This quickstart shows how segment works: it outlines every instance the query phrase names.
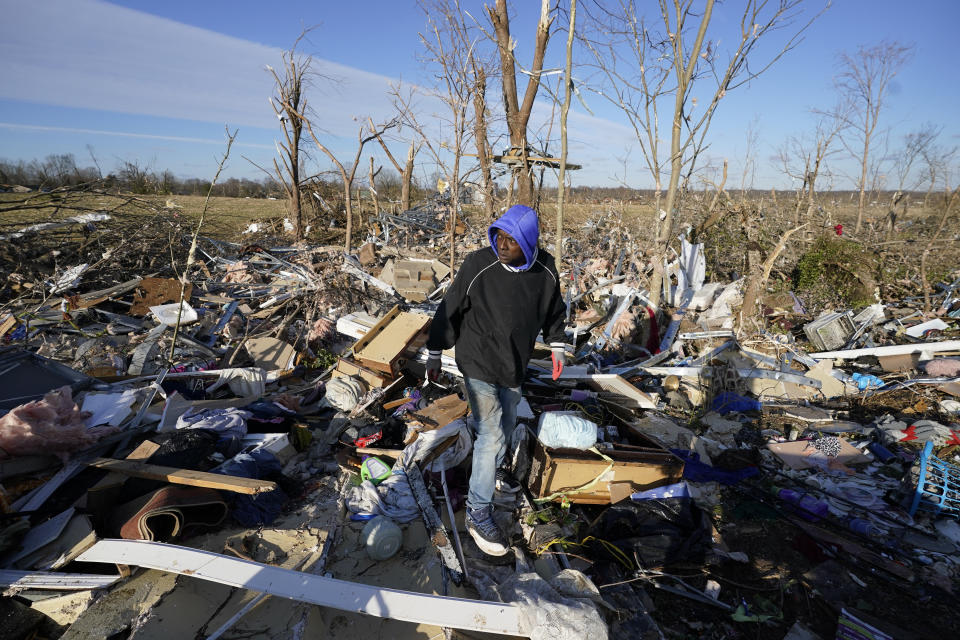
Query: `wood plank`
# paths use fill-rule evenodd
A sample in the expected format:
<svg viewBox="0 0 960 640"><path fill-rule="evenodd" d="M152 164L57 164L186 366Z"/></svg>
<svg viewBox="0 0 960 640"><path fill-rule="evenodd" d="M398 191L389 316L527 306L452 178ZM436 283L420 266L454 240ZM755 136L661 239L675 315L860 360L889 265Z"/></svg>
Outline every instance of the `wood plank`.
<svg viewBox="0 0 960 640"><path fill-rule="evenodd" d="M202 487L247 494L256 494L276 489L276 484L271 481L258 480L149 464L137 461L121 460L106 458L97 458L87 463L91 466L121 473L130 476L192 486Z"/></svg>
<svg viewBox="0 0 960 640"><path fill-rule="evenodd" d="M126 456L125 460L136 460L147 461L160 447L160 445L149 440L146 440L137 447ZM116 472L111 472L88 490L88 493L100 491L122 485L129 476Z"/></svg>
<svg viewBox="0 0 960 640"><path fill-rule="evenodd" d="M528 636L533 629L526 628L520 617L518 608L509 604L417 593L350 582L225 556L220 554L163 543L111 539L100 541L77 559L84 562L117 563L136 565L179 574L322 606L411 622L514 636Z"/></svg>

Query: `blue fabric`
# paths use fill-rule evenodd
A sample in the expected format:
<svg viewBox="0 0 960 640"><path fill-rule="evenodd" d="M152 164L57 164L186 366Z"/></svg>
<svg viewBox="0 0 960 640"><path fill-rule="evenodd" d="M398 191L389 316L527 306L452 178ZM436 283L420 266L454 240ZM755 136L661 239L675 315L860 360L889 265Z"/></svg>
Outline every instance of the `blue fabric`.
<svg viewBox="0 0 960 640"><path fill-rule="evenodd" d="M488 507L492 502L495 485L496 471L503 461L506 451L506 439L512 432L516 425L517 407L521 398L520 389L495 385L465 376L464 381L469 404L476 426L476 434L472 456L472 470L470 479L467 506L472 509L477 510Z"/></svg>
<svg viewBox="0 0 960 640"><path fill-rule="evenodd" d="M744 479L758 475L760 470L756 467L748 467L735 471L717 469L700 461L699 454L690 450L680 449L669 449L673 454L684 460L683 478L693 482L718 482L725 485L733 485Z"/></svg>
<svg viewBox="0 0 960 640"><path fill-rule="evenodd" d="M732 412L762 411L762 404L758 401L748 398L732 392L722 392L714 398L712 405L712 409L723 415Z"/></svg>
<svg viewBox="0 0 960 640"><path fill-rule="evenodd" d="M865 390L871 387L882 387L885 385L884 381L875 375L858 373L853 373L852 378L857 385L859 390Z"/></svg>
<svg viewBox="0 0 960 640"><path fill-rule="evenodd" d="M495 239L496 229L501 229L512 237L519 245L526 259L525 263L516 268L521 271L526 271L535 263L539 238L539 228L537 212L529 207L522 205L515 205L510 208L488 228L488 239L491 247L496 255L497 251Z"/></svg>
<svg viewBox="0 0 960 640"><path fill-rule="evenodd" d="M244 526L251 527L270 524L279 516L288 497L279 487L272 490L254 495L236 494L231 495L231 514L234 520ZM213 472L220 474L255 479L259 479L280 473L282 466L278 459L270 452L262 449L257 449L250 453L237 454Z"/></svg>

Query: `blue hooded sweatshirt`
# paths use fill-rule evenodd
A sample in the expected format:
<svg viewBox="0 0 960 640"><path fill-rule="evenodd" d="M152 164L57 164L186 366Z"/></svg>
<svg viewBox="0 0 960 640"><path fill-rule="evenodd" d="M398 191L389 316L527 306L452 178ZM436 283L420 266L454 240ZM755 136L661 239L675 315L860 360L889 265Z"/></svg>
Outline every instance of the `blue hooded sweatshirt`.
<svg viewBox="0 0 960 640"><path fill-rule="evenodd" d="M490 246L474 251L466 256L432 321L427 346L432 355L439 355L441 350L456 346L456 364L464 376L504 387L517 388L525 378L527 365L540 331L548 343L562 343L565 339L563 328L566 308L560 291L559 280L553 258L547 251L538 249L539 230L536 211L517 204L508 210L487 229ZM502 229L518 242L526 260L520 267L514 267L500 262L494 241L496 229Z"/></svg>
<svg viewBox="0 0 960 640"><path fill-rule="evenodd" d="M515 205L510 208L488 228L488 242L496 255L497 249L495 238L497 228L502 230L514 238L521 248L526 259L523 265L516 267L516 271L527 271L536 261L538 251L539 227L537 213L529 207L522 205Z"/></svg>

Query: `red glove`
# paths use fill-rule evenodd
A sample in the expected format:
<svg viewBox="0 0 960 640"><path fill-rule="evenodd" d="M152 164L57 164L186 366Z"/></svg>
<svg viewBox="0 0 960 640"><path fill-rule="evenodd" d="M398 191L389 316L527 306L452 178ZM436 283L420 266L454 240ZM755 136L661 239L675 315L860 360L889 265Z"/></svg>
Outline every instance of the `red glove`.
<svg viewBox="0 0 960 640"><path fill-rule="evenodd" d="M554 381L558 379L562 373L565 362L565 354L562 347L557 347L551 346L552 351L551 355L553 367L552 368L552 378Z"/></svg>

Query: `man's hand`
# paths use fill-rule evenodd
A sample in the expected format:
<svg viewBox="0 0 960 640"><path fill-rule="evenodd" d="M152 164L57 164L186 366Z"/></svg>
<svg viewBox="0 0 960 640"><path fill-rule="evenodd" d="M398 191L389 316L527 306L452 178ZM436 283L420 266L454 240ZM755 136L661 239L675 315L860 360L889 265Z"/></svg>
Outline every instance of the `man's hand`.
<svg viewBox="0 0 960 640"><path fill-rule="evenodd" d="M428 381L435 382L437 381L441 368L441 356L442 352L438 350L439 351L429 351L428 358L426 364L426 377Z"/></svg>
<svg viewBox="0 0 960 640"><path fill-rule="evenodd" d="M551 356L553 365L552 372L552 378L554 381L558 379L562 373L566 358L563 346L562 344L551 344Z"/></svg>

